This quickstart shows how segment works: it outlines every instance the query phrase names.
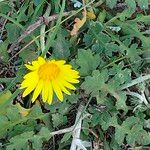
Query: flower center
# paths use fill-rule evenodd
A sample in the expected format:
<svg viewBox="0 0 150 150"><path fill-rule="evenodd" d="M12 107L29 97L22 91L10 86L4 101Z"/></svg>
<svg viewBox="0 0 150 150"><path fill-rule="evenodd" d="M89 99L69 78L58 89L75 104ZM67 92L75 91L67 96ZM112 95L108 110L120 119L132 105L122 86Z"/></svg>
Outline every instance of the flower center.
<svg viewBox="0 0 150 150"><path fill-rule="evenodd" d="M58 75L60 71L59 67L55 64L54 63L46 62L46 63L39 67L38 74L39 74L39 78L45 80L51 80L55 79Z"/></svg>

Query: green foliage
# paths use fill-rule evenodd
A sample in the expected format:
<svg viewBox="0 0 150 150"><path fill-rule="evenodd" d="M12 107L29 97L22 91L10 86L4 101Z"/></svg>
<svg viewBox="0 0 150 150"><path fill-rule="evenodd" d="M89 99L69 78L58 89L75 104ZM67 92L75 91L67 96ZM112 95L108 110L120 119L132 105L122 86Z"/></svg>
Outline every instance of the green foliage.
<svg viewBox="0 0 150 150"><path fill-rule="evenodd" d="M93 95L97 93L98 91L104 88L105 88L105 82L107 81L107 77L108 73L107 75L107 70L105 70L102 72L101 73L97 70L95 70L94 72L93 70L92 77L91 76L87 76L85 79L85 82L82 83L81 88L85 90L87 94L93 93Z"/></svg>
<svg viewBox="0 0 150 150"><path fill-rule="evenodd" d="M43 140L48 140L50 132L47 128L43 127L38 133L38 134L35 135L33 131L23 133L19 135L15 136L14 137L10 139L10 143L7 147L6 150L10 150L14 149L19 150L21 149L26 150L30 149L29 142L32 142L32 149L35 149L40 150L42 147Z"/></svg>
<svg viewBox="0 0 150 150"><path fill-rule="evenodd" d="M6 28L8 35L7 34L9 42L12 43L16 41L20 34L20 28L16 25L12 23L7 23L6 26Z"/></svg>
<svg viewBox="0 0 150 150"><path fill-rule="evenodd" d="M43 0L23 1L15 0L8 1L0 0L0 91L0 149L13 150L42 150L47 140L49 150L51 145L55 145L52 149L70 149L73 132L67 132L62 135L55 135L53 139L50 133L60 129L71 127L75 122L79 104L85 105L82 113L88 112L91 117L82 119L82 127L80 136L80 140L93 142L102 141L98 145L103 145L104 149L108 150L133 149L145 149L150 147L150 136L149 132L150 126L150 121L149 80L141 81L140 76L149 75L150 58L149 27L150 23L149 6L149 0L126 0L122 1L112 0L96 0L91 4L91 0L85 0L85 5L80 1L67 1L55 0L49 1ZM64 95L64 102L58 102L55 96L52 105L43 102L41 96L38 97L35 103L31 103L31 95L22 98L22 90L19 89L22 78L27 71L24 66L24 63L31 63L39 56L45 56L46 59L66 60L66 62L72 64L73 68L80 72L80 83L76 84L76 91L71 91L71 95ZM76 18L82 19L85 6L87 11L94 14L96 18L92 19L87 15L84 25L79 30L75 36L70 35L73 26L77 28L73 23L79 23ZM138 78L138 82L131 86L130 83L134 83L136 78ZM129 88L121 88L128 84ZM17 40L22 38L21 42Z"/></svg>
<svg viewBox="0 0 150 150"><path fill-rule="evenodd" d="M99 63L99 55L97 55L91 54L93 53L89 50L85 50L81 49L82 50L78 50L78 56L76 60L76 64L80 67L79 70L81 75L85 76L92 73L92 71L96 69L98 67Z"/></svg>
<svg viewBox="0 0 150 150"><path fill-rule="evenodd" d="M106 4L111 8L112 8L117 4L117 0L106 0Z"/></svg>
<svg viewBox="0 0 150 150"><path fill-rule="evenodd" d="M61 30L61 28L57 35L57 37L54 43L54 47L53 45L54 48L53 53L54 57L56 57L58 59L67 59L70 55L70 49L69 49L71 45L69 44L71 43L64 38L68 35L65 33L65 30Z"/></svg>
<svg viewBox="0 0 150 150"><path fill-rule="evenodd" d="M53 126L56 127L57 127L66 123L67 121L67 117L57 113L56 113L52 115Z"/></svg>
<svg viewBox="0 0 150 150"><path fill-rule="evenodd" d="M9 55L7 51L8 43L9 45L8 41L3 41L5 42L1 42L0 45L0 54L1 52L0 61L3 62L5 64L7 64L8 63Z"/></svg>
<svg viewBox="0 0 150 150"><path fill-rule="evenodd" d="M138 119L140 118L130 117L126 119L122 124L122 125L117 127L116 130L115 134L115 138L119 145L121 145L123 143L125 136L126 138L126 139L129 144L134 146L136 141L139 144L144 143L142 144L146 145L150 143L150 135L144 130L143 129L142 123L141 120Z"/></svg>

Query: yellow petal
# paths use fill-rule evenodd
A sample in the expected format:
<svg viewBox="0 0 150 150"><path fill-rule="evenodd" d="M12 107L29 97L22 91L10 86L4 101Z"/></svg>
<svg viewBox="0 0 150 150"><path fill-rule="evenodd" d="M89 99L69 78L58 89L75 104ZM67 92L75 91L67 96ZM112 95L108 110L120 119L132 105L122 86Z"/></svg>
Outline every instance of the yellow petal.
<svg viewBox="0 0 150 150"><path fill-rule="evenodd" d="M34 74L28 74L28 77L27 75L25 80L24 78L24 80L21 84L21 88L24 88L32 86L36 87L37 83L38 83L39 79L38 75L33 73Z"/></svg>
<svg viewBox="0 0 150 150"><path fill-rule="evenodd" d="M64 86L61 82L62 81L58 80L57 83L62 91L68 95L72 95L71 94Z"/></svg>
<svg viewBox="0 0 150 150"><path fill-rule="evenodd" d="M35 89L35 86L29 86L29 87L24 90L26 91L24 91L22 96L24 97L28 95L30 93Z"/></svg>
<svg viewBox="0 0 150 150"><path fill-rule="evenodd" d="M48 87L49 89L49 82L44 82L43 88L42 91L42 96L43 102L46 102L48 98L48 93L49 91Z"/></svg>
<svg viewBox="0 0 150 150"><path fill-rule="evenodd" d="M48 88L49 92L48 90L48 101L47 99L48 104L51 104L52 103L53 95L52 85L50 81Z"/></svg>
<svg viewBox="0 0 150 150"><path fill-rule="evenodd" d="M33 70L31 71L38 69L36 68L35 67L31 65L25 64L25 67L29 69L29 70Z"/></svg>
<svg viewBox="0 0 150 150"><path fill-rule="evenodd" d="M74 90L76 89L73 85L64 80L61 80L62 84L67 88Z"/></svg>
<svg viewBox="0 0 150 150"><path fill-rule="evenodd" d="M56 62L60 65L63 65L67 62L64 60L60 60Z"/></svg>
<svg viewBox="0 0 150 150"><path fill-rule="evenodd" d="M46 62L44 58L40 57L38 57L38 63L41 65L45 63Z"/></svg>
<svg viewBox="0 0 150 150"><path fill-rule="evenodd" d="M55 92L57 96L60 101L63 101L63 95L61 90L57 83L56 84L55 80L52 81L52 86L54 90L54 92Z"/></svg>
<svg viewBox="0 0 150 150"><path fill-rule="evenodd" d="M25 88L32 85L35 86L37 85L38 81L39 80L35 78L33 79L25 79L21 84L21 88Z"/></svg>
<svg viewBox="0 0 150 150"><path fill-rule="evenodd" d="M68 78L66 78L67 81L71 83L79 83L79 80Z"/></svg>
<svg viewBox="0 0 150 150"><path fill-rule="evenodd" d="M33 94L32 101L33 103L39 95L42 90L43 86L43 80L40 80L37 85Z"/></svg>
<svg viewBox="0 0 150 150"><path fill-rule="evenodd" d="M27 78L31 79L38 78L38 74L37 71L32 71L34 72L27 73L24 77L24 79L28 79Z"/></svg>

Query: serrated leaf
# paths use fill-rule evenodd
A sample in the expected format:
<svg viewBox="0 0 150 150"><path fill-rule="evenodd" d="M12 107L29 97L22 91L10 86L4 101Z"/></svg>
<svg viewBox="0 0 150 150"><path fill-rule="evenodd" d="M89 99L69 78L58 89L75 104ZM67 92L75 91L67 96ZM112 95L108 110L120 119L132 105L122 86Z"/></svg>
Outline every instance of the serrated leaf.
<svg viewBox="0 0 150 150"><path fill-rule="evenodd" d="M59 113L63 115L67 114L68 110L69 112L70 106L69 104L64 102L64 103L60 105L59 109Z"/></svg>
<svg viewBox="0 0 150 150"><path fill-rule="evenodd" d="M87 47L91 46L93 42L93 36L90 34L88 33L84 35L83 41Z"/></svg>
<svg viewBox="0 0 150 150"><path fill-rule="evenodd" d="M115 139L120 146L123 142L125 137L126 132L123 131L121 127L119 127L115 129Z"/></svg>
<svg viewBox="0 0 150 150"><path fill-rule="evenodd" d="M113 43L108 43L107 42L105 51L106 55L107 55L111 57L112 57L113 52L117 52L119 49L118 45Z"/></svg>
<svg viewBox="0 0 150 150"><path fill-rule="evenodd" d="M20 149L25 150L29 149L29 146L28 141L33 135L34 134L32 130L31 132L26 132L19 135L15 136L14 137L10 139L10 143L12 143L6 147L6 150L14 150L12 149L18 150L22 150Z"/></svg>
<svg viewBox="0 0 150 150"><path fill-rule="evenodd" d="M7 110L7 116L12 123L13 123L18 120L21 119L21 114L19 112L18 108L14 105L11 106L11 104Z"/></svg>
<svg viewBox="0 0 150 150"><path fill-rule="evenodd" d="M128 7L134 11L135 11L136 7L136 5L135 0L125 0L126 3Z"/></svg>
<svg viewBox="0 0 150 150"><path fill-rule="evenodd" d="M96 21L97 22L91 21L90 23L89 32L93 31L93 32L98 34L99 33L103 30L104 27L103 26L101 23L102 22Z"/></svg>
<svg viewBox="0 0 150 150"><path fill-rule="evenodd" d="M140 8L146 10L144 9L148 9L149 1L147 0L137 0L138 6L140 6Z"/></svg>
<svg viewBox="0 0 150 150"><path fill-rule="evenodd" d="M92 51L96 53L102 54L104 49L104 48L101 44L97 43L96 43L92 45Z"/></svg>
<svg viewBox="0 0 150 150"><path fill-rule="evenodd" d="M107 70L102 70L104 71L100 72L98 70L94 70L96 71L93 71L92 76L88 76L86 77L84 82L82 83L81 88L85 90L87 94L93 93L93 95L97 93L98 93L98 91L102 89L103 88L104 88L105 83L108 79L108 74Z"/></svg>
<svg viewBox="0 0 150 150"><path fill-rule="evenodd" d="M37 135L44 138L46 140L48 140L50 137L50 132L48 128L44 127L42 127L40 131L40 133L39 131Z"/></svg>
<svg viewBox="0 0 150 150"><path fill-rule="evenodd" d="M100 61L99 59L99 55L98 54L94 55L91 50L86 50L80 49L82 50L78 50L78 56L76 60L76 64L81 67L79 69L81 75L83 76L90 75L94 69L95 70L98 66Z"/></svg>
<svg viewBox="0 0 150 150"><path fill-rule="evenodd" d="M21 134L15 136L10 139L10 146L9 144L6 148L6 150L14 150L12 149L19 150L28 150L29 148L30 147L31 149L31 146L28 145L30 145L29 142L32 142L32 150L33 149L41 150L42 146L43 140L48 140L50 136L50 132L47 128L43 127L42 127L40 131L41 132L39 132L36 134L35 135L33 131L25 132Z"/></svg>
<svg viewBox="0 0 150 150"><path fill-rule="evenodd" d="M111 8L112 8L117 4L117 0L106 0L106 4Z"/></svg>
<svg viewBox="0 0 150 150"><path fill-rule="evenodd" d="M143 128L142 122L138 118L131 116L133 117L129 117L124 121L123 121L122 125L117 127L116 129L115 138L119 145L121 145L124 140L125 136L126 136L127 143L130 145L135 146L136 142L138 142L138 144L142 144L144 142L144 138L146 135L146 144L149 144L150 142L150 141L147 140L150 139L149 135L147 133Z"/></svg>
<svg viewBox="0 0 150 150"><path fill-rule="evenodd" d="M52 114L52 119L54 128L55 127L57 127L66 123L67 121L67 117L62 115L58 113L54 113L56 114Z"/></svg>
<svg viewBox="0 0 150 150"><path fill-rule="evenodd" d="M0 13L6 14L7 13L10 11L11 11L11 7L7 4L9 3L4 2L0 2Z"/></svg>
<svg viewBox="0 0 150 150"><path fill-rule="evenodd" d="M20 28L16 25L11 23L7 23L5 27L6 27L7 32L7 36L10 43L12 43L17 40L18 36L19 37L21 29L20 31Z"/></svg>
<svg viewBox="0 0 150 150"><path fill-rule="evenodd" d="M42 109L41 110L40 106L36 105L34 105L31 110L28 116L30 118L32 118L39 119L37 118L41 116L39 115L43 115ZM43 117L44 117L45 116L43 116Z"/></svg>
<svg viewBox="0 0 150 150"><path fill-rule="evenodd" d="M25 63L30 62L31 62L37 58L38 56L35 51L34 51L30 49L25 49L24 51L20 52L19 56L22 58Z"/></svg>
<svg viewBox="0 0 150 150"><path fill-rule="evenodd" d="M120 109L125 111L126 113L128 110L128 106L127 108L126 101L127 97L125 93L118 93L118 95L119 99L117 100L116 105L117 109L120 110Z"/></svg>
<svg viewBox="0 0 150 150"><path fill-rule="evenodd" d="M70 55L70 49L69 49L71 46L70 42L65 39L65 33L63 32L66 32L61 30L63 29L60 29L59 34L58 32L57 37L54 43L53 48L54 46L53 54L55 58L60 59L67 59Z"/></svg>

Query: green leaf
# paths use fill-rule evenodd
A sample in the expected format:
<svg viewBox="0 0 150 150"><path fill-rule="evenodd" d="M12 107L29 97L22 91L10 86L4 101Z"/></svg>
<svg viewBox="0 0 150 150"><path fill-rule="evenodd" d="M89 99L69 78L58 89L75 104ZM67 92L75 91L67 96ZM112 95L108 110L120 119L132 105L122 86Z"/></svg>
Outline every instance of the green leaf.
<svg viewBox="0 0 150 150"><path fill-rule="evenodd" d="M97 43L96 43L92 45L92 51L96 53L102 54L104 49L104 48L101 44Z"/></svg>
<svg viewBox="0 0 150 150"><path fill-rule="evenodd" d="M11 11L11 7L7 4L9 3L4 2L0 2L0 13L6 14L7 13L10 11Z"/></svg>
<svg viewBox="0 0 150 150"><path fill-rule="evenodd" d="M93 42L93 36L89 33L88 33L84 35L83 41L87 47L91 46Z"/></svg>
<svg viewBox="0 0 150 150"><path fill-rule="evenodd" d="M110 147L112 147L113 150L120 150L120 147L118 143L116 142L115 137L116 136L112 136L111 140Z"/></svg>
<svg viewBox="0 0 150 150"><path fill-rule="evenodd" d="M35 135L33 131L25 132L21 134L15 136L11 138L9 142L10 142L10 146L9 144L6 148L6 150L14 150L12 149L19 150L27 150L31 149L41 150L43 141L46 140L48 140L50 136L50 132L47 128L43 127L42 127L40 131L41 132L39 132L36 134ZM31 147L30 143L32 143L32 149Z"/></svg>
<svg viewBox="0 0 150 150"><path fill-rule="evenodd" d="M106 4L111 8L112 8L117 4L117 0L106 0Z"/></svg>
<svg viewBox="0 0 150 150"><path fill-rule="evenodd" d="M115 129L115 139L120 146L124 141L125 136L126 132L123 130L121 130L123 129L119 127Z"/></svg>
<svg viewBox="0 0 150 150"><path fill-rule="evenodd" d="M81 75L83 76L90 75L94 69L95 70L98 66L100 61L99 59L99 55L98 54L94 55L91 50L85 50L82 49L78 50L78 56L76 60L76 64L81 67L79 69Z"/></svg>
<svg viewBox="0 0 150 150"><path fill-rule="evenodd" d="M9 122L7 116L1 115L0 116L0 128L4 130L1 130L0 135L0 139L5 137L7 133L7 131L3 128L9 124Z"/></svg>
<svg viewBox="0 0 150 150"><path fill-rule="evenodd" d="M28 141L33 135L34 134L32 130L31 132L26 132L19 135L15 136L14 137L10 139L10 146L9 144L6 148L6 150L14 150L12 149L18 150L22 150L20 149L24 150L28 150L29 149L29 145Z"/></svg>
<svg viewBox="0 0 150 150"><path fill-rule="evenodd" d="M134 11L135 11L136 7L136 5L135 0L125 0L126 3L128 7Z"/></svg>
<svg viewBox="0 0 150 150"><path fill-rule="evenodd" d="M10 43L14 43L12 42L16 41L20 34L21 29L16 25L12 23L7 23L5 27L6 27L7 32L7 36Z"/></svg>
<svg viewBox="0 0 150 150"><path fill-rule="evenodd" d="M128 106L127 108L126 102L127 98L125 93L120 93L122 92L118 93L119 98L116 102L116 106L118 110L124 110L126 113L128 110Z"/></svg>
<svg viewBox="0 0 150 150"><path fill-rule="evenodd" d="M134 146L136 141L138 140L139 136L143 129L142 125L138 124L135 124L131 129L130 134L129 132L126 138L128 144ZM141 140L142 140L142 139L141 138Z"/></svg>
<svg viewBox="0 0 150 150"><path fill-rule="evenodd" d="M146 10L144 9L148 9L149 1L147 0L136 0L138 4L139 7L140 5L140 8Z"/></svg>
<svg viewBox="0 0 150 150"><path fill-rule="evenodd" d="M8 90L4 92L0 92L0 109L1 107L1 110L4 105L7 106L4 104L8 103L6 104L11 104L7 102L9 101L9 100L12 95L12 93Z"/></svg>
<svg viewBox="0 0 150 150"><path fill-rule="evenodd" d="M66 96L66 99L70 102L68 103L74 104L78 102L76 101L78 101L80 96L77 94L74 94Z"/></svg>
<svg viewBox="0 0 150 150"><path fill-rule="evenodd" d="M35 7L36 6L37 6L43 2L45 0L34 0Z"/></svg>
<svg viewBox="0 0 150 150"><path fill-rule="evenodd" d="M60 106L59 109L59 113L63 115L67 114L69 112L70 106L68 103L63 102Z"/></svg>
<svg viewBox="0 0 150 150"><path fill-rule="evenodd" d="M87 47L91 46L95 40L95 33L98 34L103 30L103 26L100 22L96 21L97 22L91 21L89 25L89 29L87 33L87 34L84 35L83 41Z"/></svg>
<svg viewBox="0 0 150 150"><path fill-rule="evenodd" d="M11 106L10 104L10 106L7 110L7 116L12 123L20 119L21 119L21 114L19 112L18 108L14 105Z"/></svg>
<svg viewBox="0 0 150 150"><path fill-rule="evenodd" d="M106 46L106 50L105 51L106 55L112 57L113 55L112 56L113 52L117 52L119 49L118 45L113 43L107 43Z"/></svg>
<svg viewBox="0 0 150 150"><path fill-rule="evenodd" d="M96 71L93 71L92 76L88 76L86 77L84 82L82 83L81 88L85 90L87 94L93 93L93 95L97 93L98 93L98 91L104 88L105 83L108 79L108 74L107 70L102 70L104 71L100 72L98 70L94 70Z"/></svg>
<svg viewBox="0 0 150 150"><path fill-rule="evenodd" d="M26 49L24 50L21 52L20 52L19 56L22 58L25 63L30 62L31 62L37 58L38 56L35 51L34 51L30 49Z"/></svg>
<svg viewBox="0 0 150 150"><path fill-rule="evenodd" d="M89 129L88 131L89 127L89 121L88 120L84 120L82 125L83 131L83 132L85 135L89 135Z"/></svg>
<svg viewBox="0 0 150 150"><path fill-rule="evenodd" d="M100 10L99 16L98 14L97 20L101 22L102 24L105 20L106 16L107 13L105 9L104 8L101 12Z"/></svg>
<svg viewBox="0 0 150 150"><path fill-rule="evenodd" d="M117 126L115 130L116 130L115 137L115 138L119 145L121 145L123 142L125 137L126 137L127 143L132 146L135 146L136 144L137 141L139 145L144 143L144 139L145 141L146 139L145 144L149 144L150 142L150 141L148 141L150 138L150 137L147 132L143 129L143 123L139 120L140 119L135 117L131 116L133 117L129 117L124 121L123 122L121 126ZM145 137L147 138L144 138Z"/></svg>
<svg viewBox="0 0 150 150"><path fill-rule="evenodd" d="M50 132L48 128L46 127L42 127L40 131L40 133L39 131L37 135L44 138L44 140L48 140L50 137Z"/></svg>
<svg viewBox="0 0 150 150"><path fill-rule="evenodd" d="M44 117L41 107L37 105L34 105L31 110L31 111L28 116L28 118L33 118L38 119L38 116L40 119L40 115Z"/></svg>
<svg viewBox="0 0 150 150"><path fill-rule="evenodd" d="M0 55L1 53L0 58L0 62L6 64L8 63L9 57L8 51L7 47L8 49L8 44L9 44L8 40L4 40L6 41L0 43Z"/></svg>
<svg viewBox="0 0 150 150"><path fill-rule="evenodd" d="M67 117L62 115L63 114L56 113L54 114L52 114L52 119L54 128L55 127L57 127L66 123L67 121Z"/></svg>
<svg viewBox="0 0 150 150"><path fill-rule="evenodd" d="M124 69L123 70L124 64L121 63L117 65L115 63L112 68L109 69L109 75L114 75L114 77L110 80L109 81L109 85L110 85L114 86L115 89L118 85L119 86L123 84L123 83L127 83L131 81L131 70L126 68ZM117 84L115 88L115 86L113 85Z"/></svg>
<svg viewBox="0 0 150 150"><path fill-rule="evenodd" d="M69 41L65 39L65 32L64 34L65 31L61 29L60 28L59 34L58 32L57 37L54 43L53 48L54 48L53 53L54 57L56 57L58 59L67 59L70 55L70 49L68 49L72 46L71 45Z"/></svg>

